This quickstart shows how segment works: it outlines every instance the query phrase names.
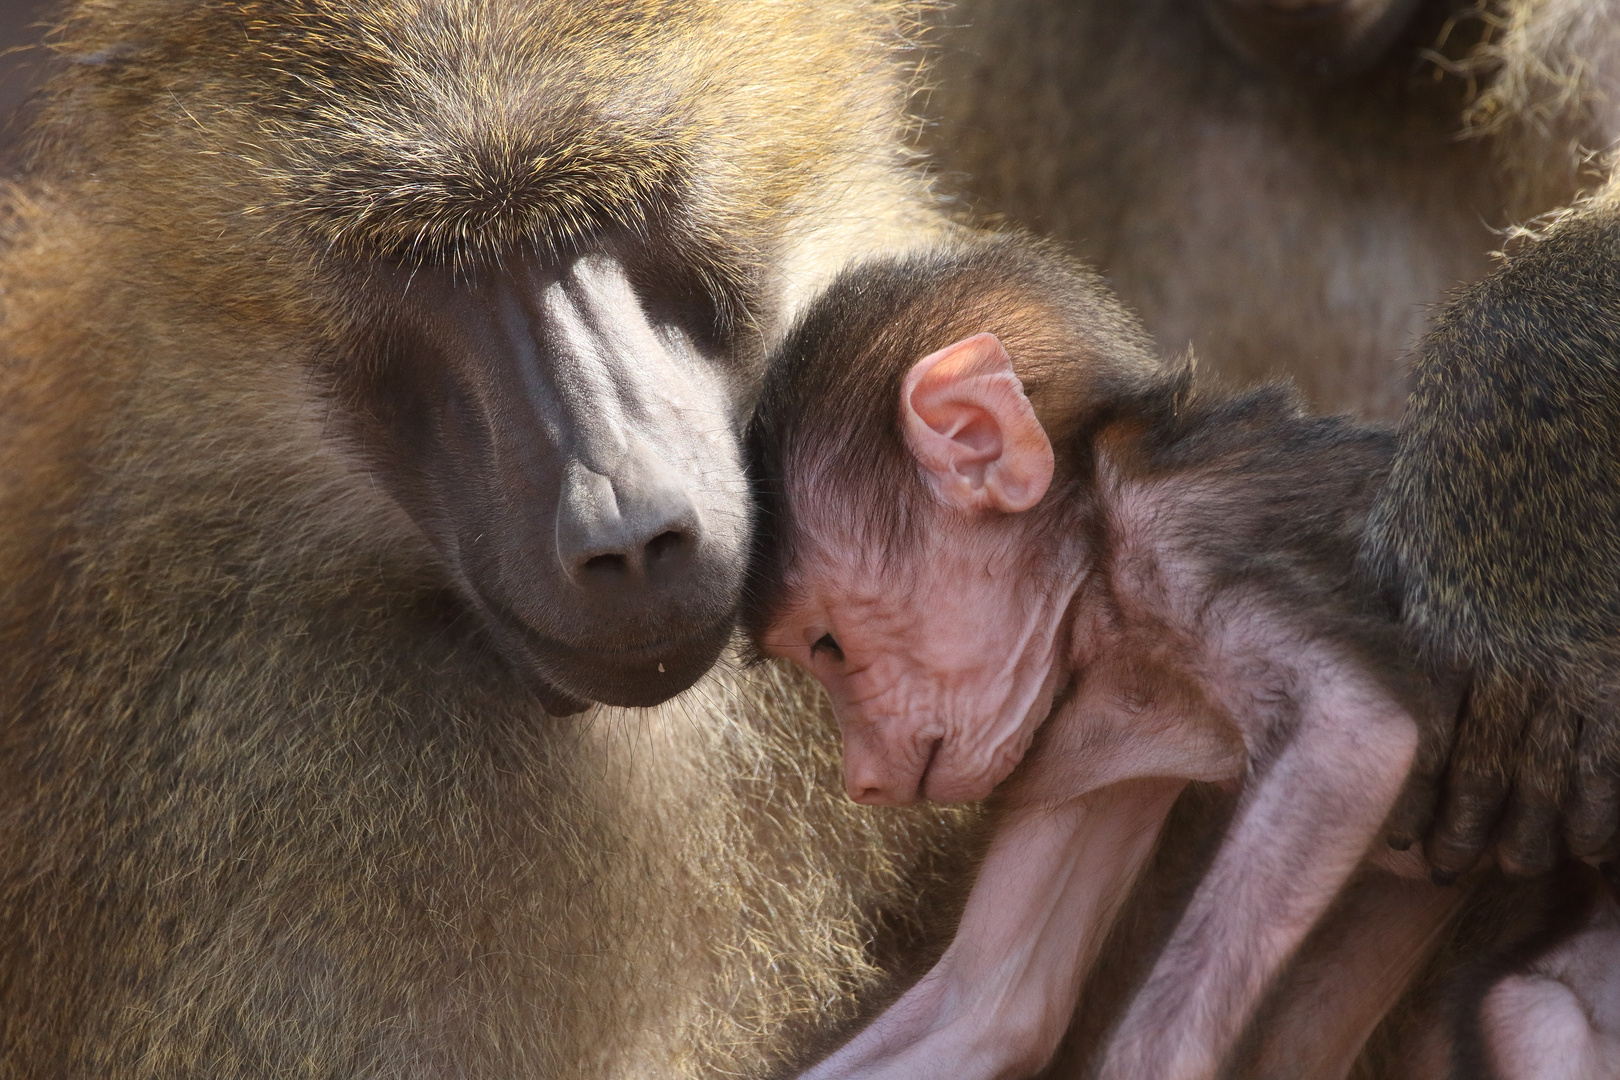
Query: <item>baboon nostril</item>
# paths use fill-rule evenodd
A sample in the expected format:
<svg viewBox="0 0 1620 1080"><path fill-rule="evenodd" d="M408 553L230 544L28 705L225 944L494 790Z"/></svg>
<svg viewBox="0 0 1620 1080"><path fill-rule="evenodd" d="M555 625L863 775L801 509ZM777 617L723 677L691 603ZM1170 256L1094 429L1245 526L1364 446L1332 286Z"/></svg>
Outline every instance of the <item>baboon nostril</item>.
<svg viewBox="0 0 1620 1080"><path fill-rule="evenodd" d="M579 573L602 584L639 578L646 574L667 574L674 571L691 545L691 537L684 531L671 529L659 532L636 550L634 544L625 545L631 550L600 552L585 559L577 564Z"/></svg>
<svg viewBox="0 0 1620 1080"><path fill-rule="evenodd" d="M608 553L591 557L584 562L583 568L586 572L596 574L604 574L627 575L630 569L628 559L624 554L616 553Z"/></svg>
<svg viewBox="0 0 1620 1080"><path fill-rule="evenodd" d="M647 563L653 565L676 553L686 544L686 536L681 532L670 530L661 533L648 542L645 549Z"/></svg>

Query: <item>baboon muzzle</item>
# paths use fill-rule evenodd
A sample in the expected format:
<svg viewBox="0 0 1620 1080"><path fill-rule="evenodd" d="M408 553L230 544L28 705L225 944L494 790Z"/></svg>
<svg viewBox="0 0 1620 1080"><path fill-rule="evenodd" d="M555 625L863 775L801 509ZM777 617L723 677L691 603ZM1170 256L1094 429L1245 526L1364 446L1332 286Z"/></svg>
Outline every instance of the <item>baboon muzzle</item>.
<svg viewBox="0 0 1620 1080"><path fill-rule="evenodd" d="M464 595L481 611L497 644L554 710L581 709L588 701L639 706L655 704L687 688L711 666L729 637L745 556L749 513L734 412L721 404L738 398L721 365L703 354L683 327L651 322L623 266L609 255L584 255L558 268L533 259L481 272L464 281L414 282L412 357L400 366L421 404L406 411L415 421L416 479L400 498L435 544Z"/></svg>

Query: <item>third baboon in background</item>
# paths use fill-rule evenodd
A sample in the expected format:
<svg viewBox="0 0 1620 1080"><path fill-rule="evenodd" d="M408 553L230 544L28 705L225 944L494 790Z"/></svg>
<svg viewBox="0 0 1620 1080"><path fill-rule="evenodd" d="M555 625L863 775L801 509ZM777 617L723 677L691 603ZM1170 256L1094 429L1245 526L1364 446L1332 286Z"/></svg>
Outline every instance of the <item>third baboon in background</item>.
<svg viewBox="0 0 1620 1080"><path fill-rule="evenodd" d="M1201 365L1230 380L1289 373L1318 406L1393 418L1406 396L1402 358L1436 317L1440 330L1418 347L1418 393L1368 548L1430 660L1475 668L1476 676L1458 723L1429 731L1394 840L1426 836L1425 851L1444 877L1472 867L1494 836L1506 867L1527 874L1551 866L1562 842L1588 856L1610 850L1620 821L1620 729L1613 690L1620 556L1612 549L1616 446L1580 433L1614 431L1605 376L1617 356L1613 201L1599 199L1495 271L1488 253L1504 243L1499 229L1559 209L1603 177L1587 155L1620 135L1620 11L1607 0L1504 0L1476 5L1446 0L1204 0L964 0L949 10L930 108L942 119L932 135L942 163L969 185L977 211L999 213L1070 242L1095 262L1168 350L1192 344ZM1561 355L1557 378L1518 386L1499 376L1538 348ZM1436 316L1436 306L1459 282L1483 281Z"/></svg>
<svg viewBox="0 0 1620 1080"><path fill-rule="evenodd" d="M1202 370L1236 382L1286 373L1318 408L1394 419L1406 396L1401 360L1451 288L1488 273L1501 228L1566 203L1578 186L1574 164L1548 158L1547 145L1508 125L1493 137L1460 139L1469 85L1419 58L1451 15L1459 16L1444 47L1448 56L1466 57L1483 32L1462 2L1289 4L1323 12L1354 7L1405 7L1410 18L1369 68L1329 81L1257 67L1231 47L1205 9L1261 12L1271 4L1187 0L960 0L942 14L928 107L939 119L929 138L948 177L965 187L973 210L998 214L1067 243L1101 271L1168 353L1192 347Z"/></svg>

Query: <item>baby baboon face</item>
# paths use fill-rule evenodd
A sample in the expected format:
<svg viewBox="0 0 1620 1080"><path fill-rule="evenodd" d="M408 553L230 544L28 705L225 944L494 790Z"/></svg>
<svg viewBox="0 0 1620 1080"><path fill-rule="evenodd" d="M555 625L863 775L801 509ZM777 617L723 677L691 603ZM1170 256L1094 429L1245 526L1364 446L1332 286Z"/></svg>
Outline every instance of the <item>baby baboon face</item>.
<svg viewBox="0 0 1620 1080"><path fill-rule="evenodd" d="M785 479L796 533L785 541L795 553L777 612L762 637L765 651L803 665L828 688L843 733L846 789L855 801L888 805L982 799L1018 765L1066 673L1059 648L1064 607L1040 556L1031 556L1028 511L1042 500L1053 475L1053 451L998 340L981 333L921 359L903 381L899 406L907 447L935 498L922 508L909 549L874 550L849 523L854 516L847 494L817 483L814 469Z"/></svg>
<svg viewBox="0 0 1620 1080"><path fill-rule="evenodd" d="M1060 673L1047 619L1021 595L1026 561L1014 546L997 543L993 533L943 525L901 565L886 565L862 556L858 544L817 533L802 536L804 555L786 585L791 601L763 637L764 651L804 666L827 688L842 731L846 790L853 800L876 805L908 805L922 799L946 802L981 800L1016 767L1050 708Z"/></svg>

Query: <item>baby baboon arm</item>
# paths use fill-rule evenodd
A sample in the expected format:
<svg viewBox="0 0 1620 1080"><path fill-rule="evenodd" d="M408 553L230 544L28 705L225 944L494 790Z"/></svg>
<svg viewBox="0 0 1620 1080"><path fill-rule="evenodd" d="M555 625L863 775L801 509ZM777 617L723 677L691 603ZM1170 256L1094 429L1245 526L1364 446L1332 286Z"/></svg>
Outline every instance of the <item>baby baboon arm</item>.
<svg viewBox="0 0 1620 1080"><path fill-rule="evenodd" d="M1107 1080L1195 1080L1212 1077L1237 1040L1272 978L1305 938L1354 870L1385 818L1411 765L1417 730L1409 715L1347 664L1324 658L1299 670L1309 672L1308 698L1299 701L1295 734L1273 761L1253 763L1240 813L1182 919L1108 1047L1100 1076Z"/></svg>
<svg viewBox="0 0 1620 1080"><path fill-rule="evenodd" d="M803 1080L900 1080L949 1075L955 1080L981 1080L1036 1072L1054 1052L1072 1016L1083 977L1117 911L1151 851L1160 828L1183 785L1180 781L1134 780L1116 784L1055 807L1025 807L1010 811L1000 824L972 890L955 937L941 960L910 990L844 1047L804 1075Z"/></svg>
<svg viewBox="0 0 1620 1080"><path fill-rule="evenodd" d="M1273 1006L1262 1014L1260 1039L1233 1072L1233 1080L1340 1080L1349 1075L1368 1038L1420 973L1469 892L1369 868L1345 889L1268 997Z"/></svg>
<svg viewBox="0 0 1620 1080"><path fill-rule="evenodd" d="M1371 514L1365 557L1399 599L1404 623L1436 666L1471 670L1471 685L1461 712L1430 733L1392 824L1392 844L1425 839L1425 853L1442 878L1469 870L1494 839L1503 869L1524 874L1548 869L1559 855L1560 831L1578 856L1611 854L1620 813L1620 436L1620 217L1601 206L1561 223L1511 257L1500 271L1459 294L1421 345L1414 386L1391 475Z"/></svg>

